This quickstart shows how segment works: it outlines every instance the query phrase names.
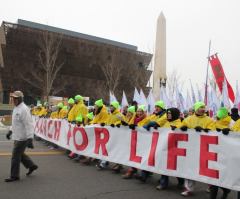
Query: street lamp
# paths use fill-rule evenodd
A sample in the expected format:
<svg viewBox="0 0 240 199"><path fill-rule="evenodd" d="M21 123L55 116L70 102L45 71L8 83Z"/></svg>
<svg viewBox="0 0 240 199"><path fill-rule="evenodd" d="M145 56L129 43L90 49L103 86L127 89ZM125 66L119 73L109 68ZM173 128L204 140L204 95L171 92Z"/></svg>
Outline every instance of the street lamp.
<svg viewBox="0 0 240 199"><path fill-rule="evenodd" d="M164 87L165 89L166 85L166 78L160 78L160 87Z"/></svg>

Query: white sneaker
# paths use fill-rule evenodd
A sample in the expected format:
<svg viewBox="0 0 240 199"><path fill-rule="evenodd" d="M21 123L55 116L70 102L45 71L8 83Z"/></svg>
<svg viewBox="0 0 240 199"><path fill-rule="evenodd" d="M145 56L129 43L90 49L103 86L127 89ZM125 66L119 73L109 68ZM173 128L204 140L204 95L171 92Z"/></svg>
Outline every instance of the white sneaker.
<svg viewBox="0 0 240 199"><path fill-rule="evenodd" d="M205 191L208 193L210 193L210 187L208 187Z"/></svg>
<svg viewBox="0 0 240 199"><path fill-rule="evenodd" d="M167 188L161 185L159 185L157 186L156 187L157 190L163 190Z"/></svg>
<svg viewBox="0 0 240 199"><path fill-rule="evenodd" d="M185 197L187 197L193 194L192 193L192 192L188 190L186 190L182 192L181 195Z"/></svg>

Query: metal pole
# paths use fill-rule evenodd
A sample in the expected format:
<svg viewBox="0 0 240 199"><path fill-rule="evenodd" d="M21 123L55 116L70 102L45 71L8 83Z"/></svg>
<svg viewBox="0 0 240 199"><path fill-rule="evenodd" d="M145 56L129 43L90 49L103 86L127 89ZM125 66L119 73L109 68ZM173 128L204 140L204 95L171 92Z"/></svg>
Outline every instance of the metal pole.
<svg viewBox="0 0 240 199"><path fill-rule="evenodd" d="M208 86L208 75L209 61L211 46L211 39L209 42L209 48L207 60L207 68L206 77L205 88L205 92L204 101L207 106L208 97L207 95L208 93L207 94Z"/></svg>

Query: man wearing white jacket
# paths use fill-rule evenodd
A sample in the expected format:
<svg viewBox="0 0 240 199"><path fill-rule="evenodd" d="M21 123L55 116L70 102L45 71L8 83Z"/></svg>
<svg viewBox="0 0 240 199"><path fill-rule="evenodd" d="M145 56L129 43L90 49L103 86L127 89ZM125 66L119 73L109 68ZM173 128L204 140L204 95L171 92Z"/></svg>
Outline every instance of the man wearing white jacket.
<svg viewBox="0 0 240 199"><path fill-rule="evenodd" d="M12 117L12 127L11 129L6 136L9 140L12 135L12 140L14 141L14 145L12 153L11 166L11 173L9 178L5 179L5 182L10 182L17 181L21 178L19 178L20 174L20 163L22 162L24 166L28 169L29 169L28 173L25 175L30 175L33 171L37 169L39 167L24 153L27 146L29 148L34 148L33 145L34 128L33 123L30 112L30 109L24 104L23 99L23 93L20 91L16 91L10 96L13 97L13 101L15 106L13 110Z"/></svg>

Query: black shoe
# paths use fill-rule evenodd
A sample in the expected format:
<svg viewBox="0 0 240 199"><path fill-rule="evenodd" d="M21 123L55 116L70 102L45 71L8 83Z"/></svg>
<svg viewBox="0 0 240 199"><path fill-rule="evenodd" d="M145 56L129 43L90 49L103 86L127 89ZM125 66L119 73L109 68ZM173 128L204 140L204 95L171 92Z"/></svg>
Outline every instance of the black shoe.
<svg viewBox="0 0 240 199"><path fill-rule="evenodd" d="M26 174L28 177L33 171L38 169L38 166L37 165L33 165L33 166L29 168L29 170Z"/></svg>
<svg viewBox="0 0 240 199"><path fill-rule="evenodd" d="M6 179L5 178L5 182L12 182L20 180L19 179L19 177L11 177Z"/></svg>

